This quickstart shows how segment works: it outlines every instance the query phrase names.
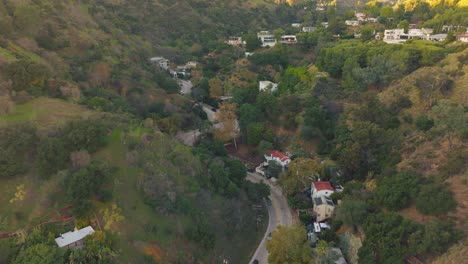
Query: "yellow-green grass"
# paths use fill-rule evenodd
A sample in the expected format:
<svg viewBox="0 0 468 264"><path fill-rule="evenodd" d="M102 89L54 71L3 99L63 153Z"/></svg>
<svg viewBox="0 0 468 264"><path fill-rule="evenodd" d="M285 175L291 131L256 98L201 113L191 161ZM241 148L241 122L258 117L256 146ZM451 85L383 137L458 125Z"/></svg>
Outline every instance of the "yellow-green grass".
<svg viewBox="0 0 468 264"><path fill-rule="evenodd" d="M4 127L10 125L25 122L31 122L37 125L39 129L47 128L61 125L68 120L79 117L90 117L97 114L97 112L88 109L83 106L71 103L64 100L42 97L37 98L22 104L16 105L15 110L11 113L6 115L0 116L0 127Z"/></svg>
<svg viewBox="0 0 468 264"><path fill-rule="evenodd" d="M11 53L11 52L6 49L0 47L0 58L1 58L7 61L7 62L11 62L16 60L16 59L15 55Z"/></svg>

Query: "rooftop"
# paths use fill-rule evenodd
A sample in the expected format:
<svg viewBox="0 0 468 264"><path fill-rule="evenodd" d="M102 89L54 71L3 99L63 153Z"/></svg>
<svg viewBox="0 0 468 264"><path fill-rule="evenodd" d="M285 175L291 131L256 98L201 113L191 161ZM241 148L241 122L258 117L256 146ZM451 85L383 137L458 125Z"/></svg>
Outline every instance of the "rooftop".
<svg viewBox="0 0 468 264"><path fill-rule="evenodd" d="M267 150L266 153L268 155L278 158L282 161L284 161L288 159L289 159L289 157L282 153L276 150Z"/></svg>
<svg viewBox="0 0 468 264"><path fill-rule="evenodd" d="M326 190L334 191L334 189L330 183L331 182L325 181L319 181L317 182L313 182L313 184L315 188L317 191Z"/></svg>
<svg viewBox="0 0 468 264"><path fill-rule="evenodd" d="M63 234L59 237L55 239L55 241L59 247L64 247L68 245L76 242L95 232L93 228L91 226L87 226L87 227L77 230L75 227L75 231L71 231Z"/></svg>

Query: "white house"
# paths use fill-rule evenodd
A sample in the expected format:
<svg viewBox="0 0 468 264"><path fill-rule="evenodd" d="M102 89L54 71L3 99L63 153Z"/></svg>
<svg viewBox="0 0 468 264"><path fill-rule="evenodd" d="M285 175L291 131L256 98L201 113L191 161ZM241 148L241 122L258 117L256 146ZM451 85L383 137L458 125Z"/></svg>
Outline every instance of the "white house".
<svg viewBox="0 0 468 264"><path fill-rule="evenodd" d="M291 27L296 28L300 28L301 24L302 23L293 23L292 22Z"/></svg>
<svg viewBox="0 0 468 264"><path fill-rule="evenodd" d="M273 47L276 45L277 41L273 34L272 34L268 31L262 31L258 33L257 32L257 37L261 40L262 44L262 47Z"/></svg>
<svg viewBox="0 0 468 264"><path fill-rule="evenodd" d="M166 59L162 57L154 57L150 59L150 62L155 63L156 63L160 66L159 67L165 70L168 70L169 68L169 60Z"/></svg>
<svg viewBox="0 0 468 264"><path fill-rule="evenodd" d="M278 162L281 166L285 167L286 166L291 162L290 158L286 155L276 150L267 150L264 156L266 161L268 162L270 161L274 161Z"/></svg>
<svg viewBox="0 0 468 264"><path fill-rule="evenodd" d="M233 46L240 46L246 44L246 42L242 40L242 37L232 36L231 36L226 43Z"/></svg>
<svg viewBox="0 0 468 264"><path fill-rule="evenodd" d="M459 34L461 35L457 35L456 38L458 41L464 42L468 42L468 34Z"/></svg>
<svg viewBox="0 0 468 264"><path fill-rule="evenodd" d="M367 20L365 21L372 23L377 23L378 22L377 18L370 17L365 19Z"/></svg>
<svg viewBox="0 0 468 264"><path fill-rule="evenodd" d="M270 81L260 81L259 84L259 90L262 91L268 91L273 92L277 90L278 88L278 84L274 83Z"/></svg>
<svg viewBox="0 0 468 264"><path fill-rule="evenodd" d="M355 12L355 16L358 21L365 21L366 17L366 14L361 12Z"/></svg>
<svg viewBox="0 0 468 264"><path fill-rule="evenodd" d="M317 27L307 26L305 27L304 28L303 26L302 31L308 33L306 32L311 32L317 29L315 28Z"/></svg>
<svg viewBox="0 0 468 264"><path fill-rule="evenodd" d="M409 29L408 34L410 39L416 38L427 38L431 33L432 35L433 30L431 29L424 28L420 29L417 28L413 29Z"/></svg>
<svg viewBox="0 0 468 264"><path fill-rule="evenodd" d="M433 35L429 35L427 38L428 40L436 42L442 42L446 40L447 36L447 34L435 34Z"/></svg>
<svg viewBox="0 0 468 264"><path fill-rule="evenodd" d="M334 193L334 189L330 183L331 182L325 181L316 181L318 182L313 182L311 188L311 197L314 198L321 196L329 197L330 195Z"/></svg>
<svg viewBox="0 0 468 264"><path fill-rule="evenodd" d="M345 23L347 26L351 26L355 27L359 25L359 21L355 20L346 20Z"/></svg>
<svg viewBox="0 0 468 264"><path fill-rule="evenodd" d="M328 22L322 22L321 25L322 27L327 28L328 28L329 24Z"/></svg>
<svg viewBox="0 0 468 264"><path fill-rule="evenodd" d="M403 29L393 29L389 30L385 30L384 32L384 36L383 41L390 44L397 44L405 42L409 39L409 35L405 33Z"/></svg>
<svg viewBox="0 0 468 264"><path fill-rule="evenodd" d="M281 38L280 43L287 44L293 44L297 43L297 39L295 35L285 35L281 36Z"/></svg>
<svg viewBox="0 0 468 264"><path fill-rule="evenodd" d="M190 61L186 63L185 67L188 69L193 69L197 68L198 64L198 63L194 61Z"/></svg>
<svg viewBox="0 0 468 264"><path fill-rule="evenodd" d="M80 229L79 230L75 228L75 230L60 235L60 237L56 238L55 241L60 248L67 248L71 249L76 248L82 248L84 244L84 238L89 235L93 234L95 232L93 228L91 226L87 226L87 227Z"/></svg>

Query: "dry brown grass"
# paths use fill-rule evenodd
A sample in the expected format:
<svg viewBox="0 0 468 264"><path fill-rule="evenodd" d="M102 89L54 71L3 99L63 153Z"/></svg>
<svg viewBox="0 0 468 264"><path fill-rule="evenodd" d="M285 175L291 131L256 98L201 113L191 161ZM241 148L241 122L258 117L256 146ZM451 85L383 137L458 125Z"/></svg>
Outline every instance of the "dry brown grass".
<svg viewBox="0 0 468 264"><path fill-rule="evenodd" d="M453 246L444 254L435 259L432 263L433 264L457 264L466 263L468 259L468 245L467 247L468 240L465 240Z"/></svg>

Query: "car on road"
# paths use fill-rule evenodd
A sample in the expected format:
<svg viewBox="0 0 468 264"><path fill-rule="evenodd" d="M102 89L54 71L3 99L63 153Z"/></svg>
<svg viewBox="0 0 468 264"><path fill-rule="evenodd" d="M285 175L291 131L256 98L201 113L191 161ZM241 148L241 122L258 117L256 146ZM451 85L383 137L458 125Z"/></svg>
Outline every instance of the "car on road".
<svg viewBox="0 0 468 264"><path fill-rule="evenodd" d="M272 233L270 232L267 237L266 239L269 240L273 239L272 238Z"/></svg>
<svg viewBox="0 0 468 264"><path fill-rule="evenodd" d="M259 262L256 258L252 263L253 264L259 264Z"/></svg>

